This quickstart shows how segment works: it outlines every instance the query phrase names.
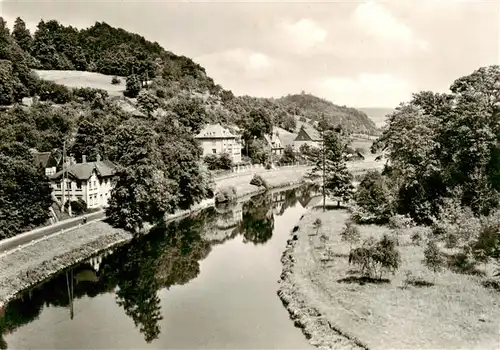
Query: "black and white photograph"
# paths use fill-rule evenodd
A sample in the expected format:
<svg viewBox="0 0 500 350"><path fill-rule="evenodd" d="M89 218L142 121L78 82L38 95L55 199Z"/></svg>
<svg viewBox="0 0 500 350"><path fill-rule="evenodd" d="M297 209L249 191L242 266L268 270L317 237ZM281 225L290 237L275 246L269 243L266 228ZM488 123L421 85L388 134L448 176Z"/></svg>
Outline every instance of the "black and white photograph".
<svg viewBox="0 0 500 350"><path fill-rule="evenodd" d="M373 350L500 349L500 0L191 0L0 0L0 349L54 349Z"/></svg>

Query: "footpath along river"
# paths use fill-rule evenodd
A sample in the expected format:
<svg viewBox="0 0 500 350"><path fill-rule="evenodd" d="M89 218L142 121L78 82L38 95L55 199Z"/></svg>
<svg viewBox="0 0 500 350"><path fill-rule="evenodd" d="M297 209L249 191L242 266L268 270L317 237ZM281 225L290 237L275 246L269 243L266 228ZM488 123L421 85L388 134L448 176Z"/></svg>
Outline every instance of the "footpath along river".
<svg viewBox="0 0 500 350"><path fill-rule="evenodd" d="M206 209L193 217L173 222L137 240L67 269L8 303L0 313L0 348L91 349L103 348L128 349L162 348L191 349L199 348L236 349L253 348L312 349L300 330L296 328L276 293L282 267L280 259L293 228L309 206L319 199L308 189L302 187L255 196L248 201L224 207Z"/></svg>

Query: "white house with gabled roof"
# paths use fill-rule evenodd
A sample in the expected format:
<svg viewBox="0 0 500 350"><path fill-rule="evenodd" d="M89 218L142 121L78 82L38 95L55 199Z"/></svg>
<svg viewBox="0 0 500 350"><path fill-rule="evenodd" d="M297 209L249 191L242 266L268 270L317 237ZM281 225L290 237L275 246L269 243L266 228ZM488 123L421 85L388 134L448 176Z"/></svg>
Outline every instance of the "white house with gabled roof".
<svg viewBox="0 0 500 350"><path fill-rule="evenodd" d="M195 138L200 142L203 150L203 157L212 154L220 154L225 153L229 154L234 164L241 163L241 140L240 136L233 133L227 128L219 124L210 124L205 126Z"/></svg>

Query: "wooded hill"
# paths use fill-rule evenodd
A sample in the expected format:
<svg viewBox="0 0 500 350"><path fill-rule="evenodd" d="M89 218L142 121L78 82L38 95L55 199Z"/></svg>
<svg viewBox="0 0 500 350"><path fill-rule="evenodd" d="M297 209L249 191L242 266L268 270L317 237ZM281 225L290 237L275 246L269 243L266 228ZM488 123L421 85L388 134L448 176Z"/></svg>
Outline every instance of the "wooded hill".
<svg viewBox="0 0 500 350"><path fill-rule="evenodd" d="M204 68L187 57L175 55L161 47L158 43L149 41L139 35L98 22L90 28L79 30L70 26L64 26L54 20L40 21L35 32L31 34L22 19L18 18L10 31L7 23L0 17L0 97L0 105L9 105L15 102L19 102L25 97L38 95L40 99L62 104L75 99L57 84L41 81L32 73L31 69L52 70L85 71L106 74L112 76L135 76L139 82L139 90L145 86L144 82L149 81L153 83L147 86L155 97L163 101L175 98L196 99L204 111L204 122L232 122L238 124L255 109L261 109L271 120L273 124L295 132L297 119L301 117L316 120L322 113L334 125L340 124L345 128L357 133L373 134L377 132L375 125L364 113L352 108L338 106L330 102L311 95L291 95L278 99L244 97L235 97L232 93L215 84L212 78L208 77ZM135 97L137 91L129 96Z"/></svg>

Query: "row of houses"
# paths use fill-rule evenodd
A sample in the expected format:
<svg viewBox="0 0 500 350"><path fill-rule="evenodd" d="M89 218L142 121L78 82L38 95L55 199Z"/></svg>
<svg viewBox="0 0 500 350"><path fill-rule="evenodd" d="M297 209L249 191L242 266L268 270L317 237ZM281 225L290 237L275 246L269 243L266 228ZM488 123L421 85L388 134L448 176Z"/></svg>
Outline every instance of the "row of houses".
<svg viewBox="0 0 500 350"><path fill-rule="evenodd" d="M54 198L61 206L63 200L77 201L81 200L86 203L87 208L99 208L107 206L113 186L113 179L117 166L108 160L101 160L99 155L95 161L87 162L84 155L81 162L77 163L73 157L67 157L65 166L63 166L62 155L58 149L51 152L40 152L32 150L36 163L44 168L46 176L50 179ZM225 127L220 124L209 124L196 137L199 141L203 150L203 155L228 153L235 164L242 162L242 143L240 130L236 127ZM321 143L321 137L315 129L303 126L297 135L281 133L274 128L272 134L265 137L272 154L281 155L285 147L289 145L294 149L298 151L302 145L306 144L312 147L319 147Z"/></svg>
<svg viewBox="0 0 500 350"><path fill-rule="evenodd" d="M203 157L213 154L219 154L226 153L230 155L233 163L237 164L242 161L241 155L242 143L241 135L237 127L230 128L222 126L221 124L212 124L207 126L195 137L199 140L203 150ZM286 146L291 146L294 151L298 152L301 146L306 145L317 148L321 147L322 141L321 135L315 128L302 125L297 135L284 132L280 132L277 128L273 128L271 135L264 135L272 154L278 155L282 154ZM352 149L348 148L348 152L352 159L365 159L362 154Z"/></svg>

